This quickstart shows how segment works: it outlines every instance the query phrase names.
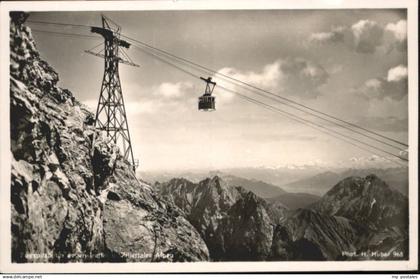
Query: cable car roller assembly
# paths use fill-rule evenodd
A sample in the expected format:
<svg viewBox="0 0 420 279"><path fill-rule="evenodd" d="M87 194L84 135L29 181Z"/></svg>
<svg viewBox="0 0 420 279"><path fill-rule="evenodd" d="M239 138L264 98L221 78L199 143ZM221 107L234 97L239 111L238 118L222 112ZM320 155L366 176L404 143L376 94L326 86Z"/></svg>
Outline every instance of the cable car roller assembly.
<svg viewBox="0 0 420 279"><path fill-rule="evenodd" d="M75 38L92 39L104 38L104 47L103 52L93 52L99 45L85 52L105 59L105 70L96 115L95 126L107 133L110 142L122 141L124 158L135 168L137 164L134 159L124 102L118 70L119 63L139 67L129 57L124 50L132 46L157 60L206 83L204 94L198 97L198 111L215 111L215 98L213 94L216 84L213 78L226 82L242 90L246 90L246 93L230 89L218 83L217 88L232 93L248 102L279 114L289 119L307 126L345 142L360 149L382 157L398 165L405 166L409 159L400 155L408 149L408 144L381 134L366 128L319 110L310 107L293 100L258 87L246 82L229 76L136 39L127 36L121 33L121 28L107 17L102 16L102 27L93 27L87 25L37 21L27 21L34 24L64 26L70 26L76 28L88 28L92 33L101 35L101 37L77 33L57 32L47 30L31 29L36 32ZM194 72L199 72L211 76L206 79ZM248 94L250 93L266 99L262 101ZM306 116L296 115L297 110ZM293 109L293 113L282 108ZM309 119L304 116L313 117L317 120ZM101 121L101 117L106 119ZM275 105L281 105L281 108Z"/></svg>

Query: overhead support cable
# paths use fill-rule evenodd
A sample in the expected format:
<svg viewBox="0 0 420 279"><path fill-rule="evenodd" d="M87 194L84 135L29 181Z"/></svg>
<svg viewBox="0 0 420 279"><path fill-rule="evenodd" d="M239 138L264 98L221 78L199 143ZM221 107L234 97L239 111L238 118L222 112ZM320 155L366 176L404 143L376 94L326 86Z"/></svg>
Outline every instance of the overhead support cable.
<svg viewBox="0 0 420 279"><path fill-rule="evenodd" d="M310 107L297 102L289 98L284 97L266 90L262 89L251 84L229 76L214 70L178 56L170 53L166 51L150 45L141 41L134 39L123 34L120 35L130 41L135 42L164 54L164 55L172 57L178 60L188 64L196 68L199 68L208 73L221 77L243 85L258 91L263 92L269 95L289 103L282 103L288 105L295 109L308 113L308 112L298 108L295 106L299 106L312 112L310 114L326 121L331 121L321 117L313 113L320 114L336 121L339 121L345 124L364 131L372 135L374 135L393 142L399 144L408 148L408 144L402 142L386 136L365 128L361 126L339 118L330 114L325 113ZM352 129L352 131L363 135L372 139L373 137L366 135ZM342 127L349 128L335 122L331 122ZM392 146L388 142L387 145ZM383 141L380 143L384 143ZM399 149L401 148L395 147Z"/></svg>
<svg viewBox="0 0 420 279"><path fill-rule="evenodd" d="M384 157L384 155L378 153L367 148L362 145L357 144L349 140L345 137L338 137L341 140L347 143L360 149L368 152L383 158L388 161L396 164L400 166L406 167L406 165L402 163L399 162L400 158L396 159L392 159L387 157ZM238 97L242 98L251 103L253 103L256 105L261 106L276 113L279 113L286 117L289 117L276 109L274 109L269 105L265 104L261 104L261 103L251 98L249 98L243 95L238 95ZM312 128L336 138L337 138L337 136L332 133L328 132L327 130L323 130L316 126L311 126ZM305 125L308 125L305 122L298 119L292 119L294 120L301 123Z"/></svg>
<svg viewBox="0 0 420 279"><path fill-rule="evenodd" d="M64 32L59 32L47 30L41 30L32 28L31 30L34 32L50 34L54 35L70 37L76 38L95 39L101 39L101 37L97 36L89 35L79 34Z"/></svg>
<svg viewBox="0 0 420 279"><path fill-rule="evenodd" d="M339 118L330 114L321 111L305 105L293 100L271 92L267 90L258 87L251 84L224 74L207 67L168 52L141 41L122 34L119 35L130 41L138 43L144 46L159 52L165 55L176 59L191 66L198 68L213 75L218 76L226 80L227 79L240 85L262 92L280 100L283 100L282 104L306 113L332 123L342 128L350 130L363 136L387 145L396 149L400 150L402 149L384 141L375 138L370 135L373 135L408 148L408 144L381 134L361 126ZM27 21L33 23L55 25L82 27L86 27L91 28L87 25L53 22L37 21ZM369 136L361 132L345 126L346 125L355 128L370 134ZM334 121L336 121L343 123L341 124Z"/></svg>
<svg viewBox="0 0 420 279"><path fill-rule="evenodd" d="M360 132L330 120L313 113L317 113L336 120L348 125L385 139L386 139L403 146L408 147L408 145L402 142L385 136L364 128L360 126L314 109L289 99L270 92L229 76L223 74L203 66L154 47L140 41L121 34L121 37L125 37L129 41L138 43L139 45L131 43L137 48L159 60L174 67L183 72L198 78L200 77L187 70L164 59L158 55L163 55L167 59L171 59L190 67L200 71L218 76L224 80L245 89L249 91L258 90L254 93L271 100L275 100L279 103L329 122L347 130L361 135L365 137L396 149L403 151L398 147L386 142ZM80 37L93 39L98 39L99 37L80 34L56 32L35 29L34 31L58 35ZM234 91L233 93L245 99L250 102L264 106L268 109L277 111L280 109ZM352 138L352 139L370 147L397 158L400 160L408 162L408 159L382 149L359 140ZM53 23L41 22L47 24L68 25L82 27L91 27L86 25ZM301 117L301 121L305 123L309 122L313 125L320 125L322 129L329 129L319 124L315 123ZM350 137L330 129L332 133L340 135L344 137ZM221 89L231 90L227 88L219 85ZM294 117L299 117L288 112L285 112L290 114ZM301 108L309 109L311 112L306 111ZM366 151L372 152L372 150L363 149ZM150 51L146 52L145 48L146 48ZM361 147L352 143L354 145L360 148ZM271 96L263 95L265 93ZM279 98L281 100L273 99L275 98ZM42 23L40 22L33 22L36 23Z"/></svg>
<svg viewBox="0 0 420 279"><path fill-rule="evenodd" d="M235 91L222 86L218 84L218 87L224 90L237 95L243 98L256 104L262 105L271 110L274 110L281 113L287 117L303 124L308 125L314 129L314 126L323 129L329 132L326 133L344 141L349 142L351 141L345 139L345 138L350 139L357 142L376 150L379 151L403 161L408 161L407 159L395 154L360 140L338 132L308 120L292 114L292 113L285 111L273 106L252 98ZM149 50L145 50L143 47L133 44L134 47L144 52L145 53L154 57L158 60L175 68L195 78L200 79L200 76L193 73L161 57L155 53L153 53ZM393 160L391 161L401 165L401 164ZM373 152L375 154L379 156L383 156L378 154ZM342 136L338 138L336 135ZM352 144L355 146L360 146ZM371 152L373 150L368 150ZM330 134L334 133L335 135ZM322 130L324 133L326 132Z"/></svg>
<svg viewBox="0 0 420 279"><path fill-rule="evenodd" d="M81 27L86 28L90 28L90 26L86 25L79 24L65 23L55 22L39 21L33 20L29 20L25 22L39 24L49 25L66 26Z"/></svg>

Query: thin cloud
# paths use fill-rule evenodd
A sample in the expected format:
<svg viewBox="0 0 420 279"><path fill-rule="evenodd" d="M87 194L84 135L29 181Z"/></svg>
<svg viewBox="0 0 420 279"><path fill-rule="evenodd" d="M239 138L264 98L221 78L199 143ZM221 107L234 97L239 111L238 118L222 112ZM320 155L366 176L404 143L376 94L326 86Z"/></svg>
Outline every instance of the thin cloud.
<svg viewBox="0 0 420 279"><path fill-rule="evenodd" d="M407 70L406 66L400 65L393 68L389 69L388 73L386 77L382 77L370 79L364 82L365 83L356 89L356 93L361 96L367 99L379 99L390 98L394 100L398 101L404 98L408 94Z"/></svg>
<svg viewBox="0 0 420 279"><path fill-rule="evenodd" d="M347 161L343 161L338 164L342 166L342 167L363 168L386 168L393 167L397 166L392 162L396 160L395 159L394 157L386 156L379 156L375 154L369 155L371 156L352 157Z"/></svg>
<svg viewBox="0 0 420 279"><path fill-rule="evenodd" d="M324 68L320 65L314 62L301 58L285 59L281 64L281 70L283 74L282 85L283 92L289 95L306 98L317 98L320 94L319 88L327 82L329 75Z"/></svg>
<svg viewBox="0 0 420 279"><path fill-rule="evenodd" d="M281 94L291 95L302 98L315 98L320 95L319 88L327 82L329 75L325 69L320 65L312 61L301 58L289 58L285 59L280 59L270 64L264 66L260 72L256 72L252 71L248 72L243 72L237 69L227 67L220 70L219 72L234 78L264 89L283 93ZM226 86L231 88L230 89L242 91L243 89L234 85L229 84Z"/></svg>
<svg viewBox="0 0 420 279"><path fill-rule="evenodd" d="M339 27L334 27L331 31L327 32L322 32L314 33L310 35L309 40L310 42L322 44L329 43L335 43L342 42L344 41L344 37L345 27L341 26Z"/></svg>
<svg viewBox="0 0 420 279"><path fill-rule="evenodd" d="M272 89L276 88L279 83L282 74L280 71L280 61L275 62L267 65L266 64L260 72L255 71L251 71L245 72L239 70L231 67L226 67L219 70L218 73L231 77L237 80L243 81L252 85L266 89ZM227 91L224 91L223 94L219 94L221 101L226 102L232 101L235 95ZM219 80L220 84L225 87L231 90L238 91L242 91L242 88L238 87L233 84L224 82L223 80Z"/></svg>
<svg viewBox="0 0 420 279"><path fill-rule="evenodd" d="M383 28L374 21L368 20L361 20L350 27L352 31L354 40L354 47L356 52L365 53L371 53L375 52L376 48L382 44L383 38Z"/></svg>
<svg viewBox="0 0 420 279"><path fill-rule="evenodd" d="M398 22L394 23L390 23L386 25L385 30L387 32L391 34L395 40L393 44L395 48L401 51L403 51L407 49L407 21L405 20L399 20Z"/></svg>
<svg viewBox="0 0 420 279"><path fill-rule="evenodd" d="M387 80L389 82L398 82L402 80L406 80L408 76L408 74L407 67L403 65L399 65L399 66L393 68L388 71Z"/></svg>
<svg viewBox="0 0 420 279"><path fill-rule="evenodd" d="M406 20L400 20L395 23L389 23L384 26L379 24L375 21L367 19L362 19L349 26L332 27L330 31L312 33L309 37L308 41L313 44L337 44L342 43L355 52L370 54L375 53L380 47L385 46L389 51L395 48L401 51L405 51L407 46L407 25Z"/></svg>
<svg viewBox="0 0 420 279"><path fill-rule="evenodd" d="M157 86L157 87L154 91L154 95L162 97L171 99L176 98L184 97L189 90L192 89L193 85L189 82L181 82L173 83L165 82Z"/></svg>

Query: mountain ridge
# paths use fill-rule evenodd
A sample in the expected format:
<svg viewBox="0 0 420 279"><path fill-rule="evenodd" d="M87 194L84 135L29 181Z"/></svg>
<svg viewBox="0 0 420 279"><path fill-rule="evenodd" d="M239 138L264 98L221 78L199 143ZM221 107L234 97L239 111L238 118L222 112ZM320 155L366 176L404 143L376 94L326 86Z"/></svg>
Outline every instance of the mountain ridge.
<svg viewBox="0 0 420 279"><path fill-rule="evenodd" d="M354 176L367 176L371 174L374 174L380 177L384 177L384 180L393 188L397 190L404 195L408 195L408 169L404 168L398 168L376 169L371 168L365 169L351 169L322 172L313 176L307 177L300 180L297 180L290 183L279 186L286 191L291 192L301 192L318 195L322 195L332 188L332 186L347 177Z"/></svg>
<svg viewBox="0 0 420 279"><path fill-rule="evenodd" d="M366 219L359 220L365 210L364 206L357 212L349 211L354 214L341 214L341 211L333 211L328 206L330 197L342 203L333 205L344 209L351 208L352 203L366 205L363 191L355 192L351 199L335 199L337 194L339 198L344 184L353 187L361 183L371 189L366 193L373 193L382 188L386 195L392 194L397 196L388 200L378 199L378 205L385 201L385 216L390 214L387 208L393 208L397 212L405 212L405 206L406 199L402 194L390 189L388 185L375 176L368 176L364 178L356 177L349 177L336 185L321 199L308 207L291 210L278 203L271 203L240 187L232 187L218 177L208 178L197 183L186 180L181 180L188 185L189 191L201 197L209 191L214 194L215 200L207 199L205 203L197 203L187 209L186 217L197 229L207 244L210 251L210 256L215 260L347 260L368 259L360 254L371 249L384 252L395 251L402 251L403 257L407 257L407 232L403 226L405 219L401 220L401 224L389 223L390 219L380 218L373 222L374 226L366 225ZM185 207L185 192L179 184L172 184L175 180L156 185L160 195L172 200L183 212ZM354 255L350 256L342 251L352 251ZM225 206L214 206L222 202ZM218 189L217 184L224 185Z"/></svg>

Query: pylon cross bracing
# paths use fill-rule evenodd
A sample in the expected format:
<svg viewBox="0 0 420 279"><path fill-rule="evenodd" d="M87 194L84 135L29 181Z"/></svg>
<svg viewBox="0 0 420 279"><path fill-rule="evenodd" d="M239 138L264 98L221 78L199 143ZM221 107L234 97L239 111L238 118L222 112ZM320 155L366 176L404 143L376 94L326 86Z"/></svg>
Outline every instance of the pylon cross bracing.
<svg viewBox="0 0 420 279"><path fill-rule="evenodd" d="M98 27L92 27L91 32L101 34L104 39L104 47L103 54L86 51L89 53L104 58L105 66L103 78L96 114L95 123L95 127L105 132L107 136L109 143L113 143L119 147L124 159L128 161L135 170L137 164L134 158L129 129L119 74L119 62L134 66L139 66L133 63L120 58L120 47L129 48L130 44L120 38L120 27L112 28L110 23L105 16L102 16L102 28Z"/></svg>

